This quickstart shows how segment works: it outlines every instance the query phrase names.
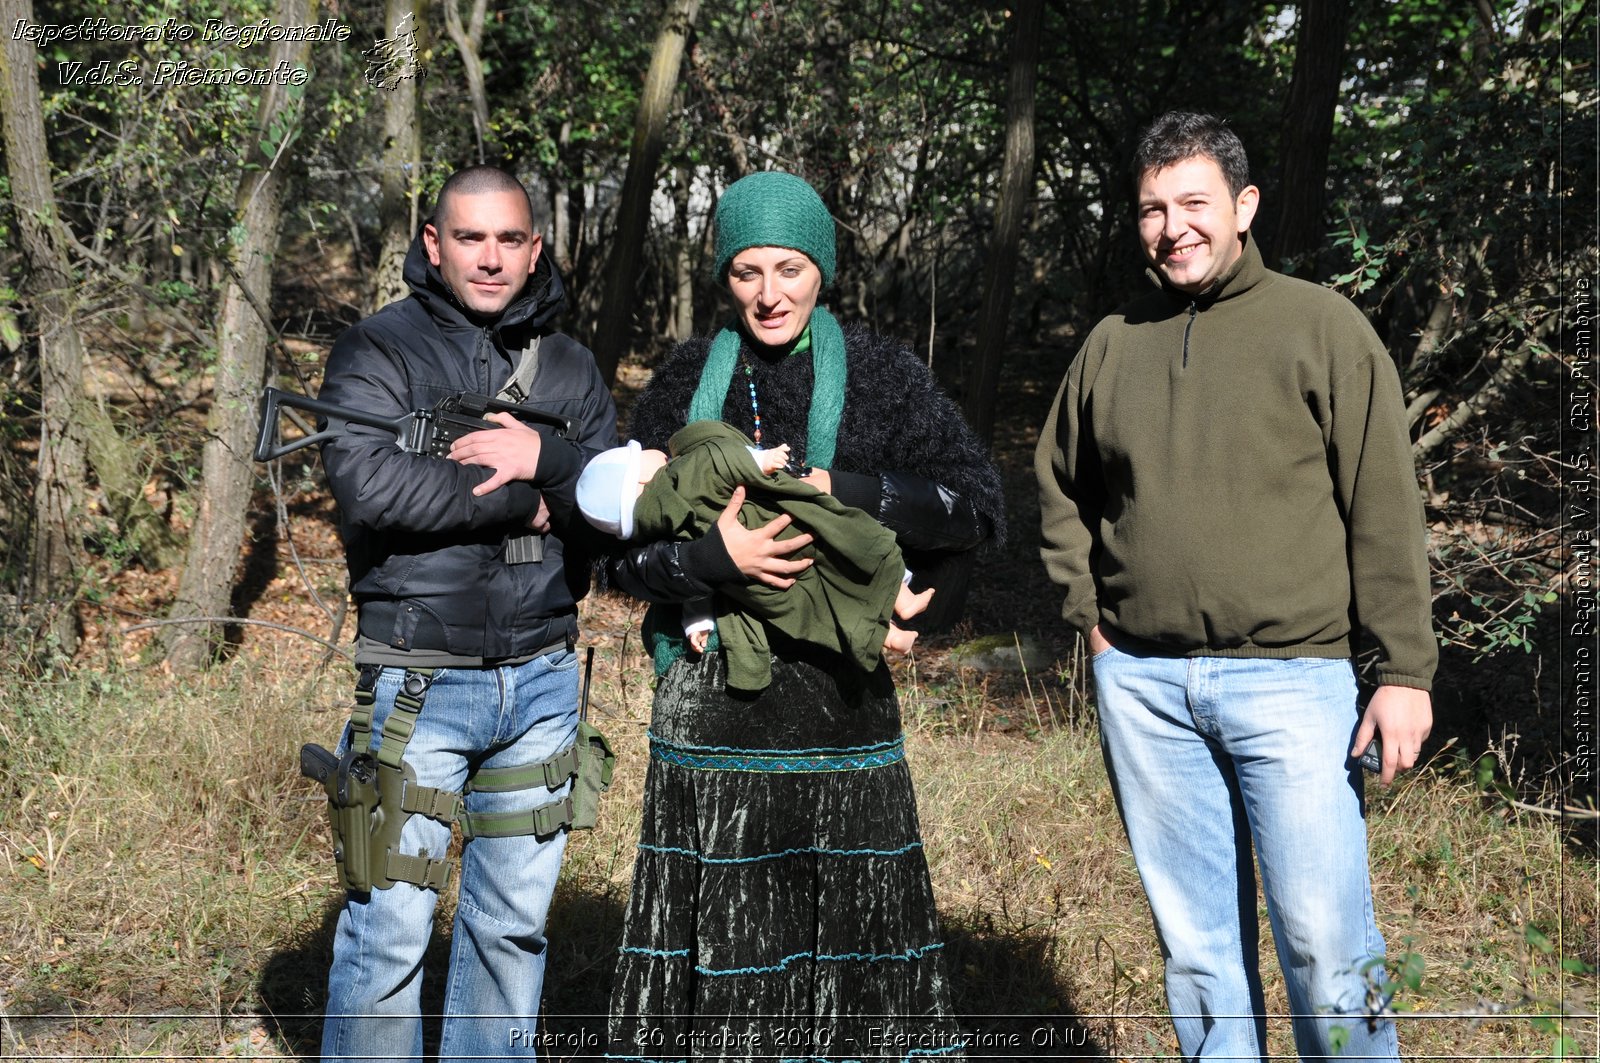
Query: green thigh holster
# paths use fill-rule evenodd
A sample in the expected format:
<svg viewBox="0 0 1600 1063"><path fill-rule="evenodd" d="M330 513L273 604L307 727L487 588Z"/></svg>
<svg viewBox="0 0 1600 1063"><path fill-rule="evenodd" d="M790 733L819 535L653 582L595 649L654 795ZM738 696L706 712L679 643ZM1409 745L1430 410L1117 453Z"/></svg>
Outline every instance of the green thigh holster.
<svg viewBox="0 0 1600 1063"><path fill-rule="evenodd" d="M588 722L580 722L578 741L548 760L537 764L475 770L468 778L466 791L505 792L542 787L553 790L570 781L568 795L524 811L474 814L465 810L463 793L418 785L413 768L402 759L433 677L433 669L407 669L394 707L385 721L377 754L369 752L374 691L380 668L363 665L357 683L348 750L340 757L316 744L301 749L301 774L321 783L326 793L339 883L345 889L358 892L390 888L397 880L438 891L447 883L450 865L442 855L400 853L401 830L412 815L425 815L447 825L459 821L466 841L477 837L550 836L564 829L591 829L596 823L599 796L610 786L615 758L604 736Z"/></svg>
<svg viewBox="0 0 1600 1063"><path fill-rule="evenodd" d="M352 750L340 758L319 745L308 745L301 748L301 774L322 783L328 797L328 809L335 861L340 885L348 890L366 891L371 889L369 843L373 816L380 815L377 785L377 763L369 753Z"/></svg>

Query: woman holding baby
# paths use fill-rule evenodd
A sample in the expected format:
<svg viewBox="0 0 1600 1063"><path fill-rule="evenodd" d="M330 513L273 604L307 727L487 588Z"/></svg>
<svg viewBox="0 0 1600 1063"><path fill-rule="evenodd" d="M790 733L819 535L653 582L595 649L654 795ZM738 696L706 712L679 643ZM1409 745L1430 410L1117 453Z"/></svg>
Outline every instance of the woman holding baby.
<svg viewBox="0 0 1600 1063"><path fill-rule="evenodd" d="M653 705L643 823L612 1006L612 1054L629 1059L681 1059L695 1056L856 1059L899 1043L915 1058L961 1059L892 677L881 660L870 671L847 655L770 630L771 679L760 691L729 685L726 659L715 640L701 653L685 640L680 606L745 585L783 591L811 565L811 534L788 531L790 515L746 527L742 487L706 534L694 540L633 541L609 566L612 585L653 603L644 631L659 677ZM1002 527L1003 503L998 474L954 406L911 352L858 326L841 327L818 300L835 269L834 222L816 192L798 176L762 172L731 185L717 206L715 271L730 292L735 318L712 339L683 342L664 359L633 412L630 434L644 446L661 449L689 422L727 421L760 449L788 444L791 472L840 504L868 514L895 535L914 588L936 591L923 621L949 623L960 608L962 557ZM908 646L913 633L890 630L888 645Z"/></svg>

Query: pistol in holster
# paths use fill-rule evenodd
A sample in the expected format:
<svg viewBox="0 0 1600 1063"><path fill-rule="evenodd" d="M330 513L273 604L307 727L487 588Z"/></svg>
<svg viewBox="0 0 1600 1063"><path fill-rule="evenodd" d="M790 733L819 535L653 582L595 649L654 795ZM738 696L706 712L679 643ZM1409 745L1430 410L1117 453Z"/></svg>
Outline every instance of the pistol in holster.
<svg viewBox="0 0 1600 1063"><path fill-rule="evenodd" d="M308 744L301 749L301 774L320 783L326 793L339 882L348 891L386 890L399 881L439 891L447 884L451 864L444 857L401 852L401 833L409 817L420 814L447 825L458 824L467 842L476 837L549 836L563 830L592 828L596 823L600 795L611 785L615 757L605 737L585 719L580 719L577 741L545 761L533 764L474 769L467 778L466 791L556 790L570 782L567 795L521 811L473 813L465 808L464 793L419 785L414 770L402 757L433 679L433 669L407 668L393 710L384 722L378 753L370 753L377 666L363 666L357 686L347 751L338 756L320 745Z"/></svg>
<svg viewBox="0 0 1600 1063"><path fill-rule="evenodd" d="M333 847L340 885L351 891L370 891L372 887L370 842L374 834L379 832L384 811L381 806L377 781L378 763L371 753L352 748L339 757L320 745L308 744L302 747L300 756L301 774L322 784L328 798Z"/></svg>

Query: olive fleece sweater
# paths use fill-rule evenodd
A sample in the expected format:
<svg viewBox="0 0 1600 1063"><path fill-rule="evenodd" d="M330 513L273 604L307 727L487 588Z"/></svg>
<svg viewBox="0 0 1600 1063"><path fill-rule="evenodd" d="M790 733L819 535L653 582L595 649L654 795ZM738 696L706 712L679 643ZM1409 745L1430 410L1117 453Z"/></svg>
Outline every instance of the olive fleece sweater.
<svg viewBox="0 0 1600 1063"><path fill-rule="evenodd" d="M1377 682L1429 690L1436 663L1422 513L1396 368L1360 310L1335 292L1265 269L1253 240L1211 292L1191 297L1165 285L1128 303L1096 325L1067 372L1039 441L1034 463L1041 491L1042 555L1049 577L1067 591L1062 615L1085 634L1099 622L1153 650L1183 655L1276 658L1354 656L1361 628L1378 643Z"/></svg>

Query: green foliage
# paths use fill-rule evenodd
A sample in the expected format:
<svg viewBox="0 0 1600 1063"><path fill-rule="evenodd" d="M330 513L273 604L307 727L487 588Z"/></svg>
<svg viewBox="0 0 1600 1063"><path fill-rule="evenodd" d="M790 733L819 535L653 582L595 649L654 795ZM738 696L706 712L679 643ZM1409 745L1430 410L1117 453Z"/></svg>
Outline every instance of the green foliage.
<svg viewBox="0 0 1600 1063"><path fill-rule="evenodd" d="M40 74L53 163L59 172L78 175L73 195L62 200L71 225L85 239L96 231L74 215L93 205L81 218L124 223L113 252L118 262L159 265L170 244L188 245L191 250L217 246L231 210L243 144L250 143L259 89L231 84L182 89L156 83L155 64L168 61L204 67L264 64L265 45L246 51L196 36L188 41L169 39L152 42L77 40L56 42ZM212 17L237 24L272 17L273 6L265 0L225 4L211 0L181 5L168 0L104 4L94 13L118 24L157 25L169 19L196 27ZM101 61L135 63L143 84L62 84L70 62L90 66ZM36 3L34 21L72 23L85 17L80 4ZM147 219L155 223L129 228L126 222Z"/></svg>
<svg viewBox="0 0 1600 1063"><path fill-rule="evenodd" d="M1567 358L1555 331L1563 280L1597 269L1593 234L1562 233L1562 205L1597 181L1589 154L1559 152L1589 137L1596 92L1585 58L1562 40L1593 15L1581 0L1466 5L1438 0L1355 0L1328 176L1330 238L1306 267L1367 309L1397 362L1428 449L1425 458L1441 631L1469 659L1535 657L1552 612L1559 466L1549 409ZM841 272L829 304L910 341L943 368L971 337L1004 140L1007 9L945 0L740 0L702 5L680 80L639 289L642 350L663 346L684 270L699 332L720 314L716 284L705 276L704 241L716 194L745 167L794 169L817 183L840 222ZM259 90L246 86L65 85L63 63L263 65L267 45L58 41L41 50L41 84L61 212L86 252L76 253L85 329L128 425L163 440L156 489L187 489L214 355L213 317L239 231L235 200L242 169L292 144L296 179L276 292L261 293L278 328L305 333L307 363L366 307L375 252L383 90L366 82L362 50L390 34L381 0L358 0L318 14L342 18L352 38L312 46L312 76L292 113L258 129ZM1126 170L1137 130L1167 107L1214 108L1243 136L1268 203L1298 39L1296 5L1238 0L1122 5L1056 0L1046 5L1037 93L1035 201L1024 231L1016 343L1064 346L1141 284ZM489 158L528 179L573 299L566 327L583 336L598 313L599 277L651 42L669 5L664 0L512 5L490 15L481 49L489 101ZM423 5L418 27L423 150L418 185L429 200L447 173L475 157L463 68L436 6ZM0 290L0 399L9 418L1 509L9 542L23 544L30 460L21 443L37 405L29 307ZM272 0L117 0L95 8L114 23L247 23L276 17ZM10 210L0 208L0 280L21 287ZM83 5L38 0L35 21L75 23ZM20 570L14 547L2 567L10 584Z"/></svg>
<svg viewBox="0 0 1600 1063"><path fill-rule="evenodd" d="M1022 293L1019 304L1044 300L1036 314L1063 310L1066 322L1082 332L1144 284L1133 224L1133 188L1128 171L1139 130L1168 109L1207 110L1226 116L1249 148L1253 171L1270 174L1278 135L1278 109L1292 63L1293 38L1280 28L1282 5L1223 2L1107 6L1074 0L1062 5L1048 5L1039 80L1038 152L1041 205L1038 229L1025 247L1026 258L1039 263L1035 276L1046 278L1040 291Z"/></svg>
<svg viewBox="0 0 1600 1063"><path fill-rule="evenodd" d="M292 106L276 112L269 121L257 146L263 156L270 160L275 160L286 150L299 130L299 106ZM287 88L287 94L292 103L298 105L305 95L304 85L290 84Z"/></svg>
<svg viewBox="0 0 1600 1063"><path fill-rule="evenodd" d="M1563 47L1563 25L1582 5L1533 0L1508 7L1489 20L1487 8L1410 0L1359 8L1351 40L1352 85L1342 99L1330 174L1340 222L1322 255L1322 273L1370 312L1402 371L1430 487L1436 581L1446 589L1436 609L1442 636L1478 660L1504 652L1533 653L1543 609L1556 601L1550 553L1563 520L1559 507L1560 462L1553 409L1566 355L1554 345L1563 280L1595 269L1594 241L1561 239L1561 212L1571 190L1595 185L1590 155L1560 156L1561 140L1584 136L1582 100L1594 105L1594 84L1575 80L1579 60Z"/></svg>
<svg viewBox="0 0 1600 1063"><path fill-rule="evenodd" d="M993 182L1003 141L1003 94L1004 19L993 9L888 2L869 8L827 1L796 7L751 2L712 20L699 39L710 88L692 95L699 129L718 130L714 104L721 103L742 135L751 168L784 168L800 173L816 185L842 225L838 305L846 312L887 324L905 318L920 325L928 302L975 298L978 232L987 225L989 208L979 190ZM714 133L676 148L685 161L722 159L719 179L736 177Z"/></svg>
<svg viewBox="0 0 1600 1063"><path fill-rule="evenodd" d="M1334 248L1347 248L1353 267L1351 271L1335 275L1329 282L1335 287L1343 290L1353 296L1360 295L1372 289L1383 276L1390 257L1391 248L1385 245L1374 246L1365 227L1360 227L1352 220L1348 231L1334 233L1330 242Z"/></svg>
<svg viewBox="0 0 1600 1063"><path fill-rule="evenodd" d="M1475 592L1468 585L1468 574L1474 570L1466 565L1447 568L1442 574L1460 597L1464 597L1470 607L1470 615L1463 616L1459 609L1441 618L1441 633L1447 641L1472 651L1474 663L1503 650L1518 650L1529 654L1535 649L1537 624L1543 608L1558 602L1556 591L1535 589L1523 581L1536 582L1541 580L1541 571L1530 565L1521 566L1522 581L1505 581L1495 589ZM1520 597L1514 592L1523 586Z"/></svg>
<svg viewBox="0 0 1600 1063"><path fill-rule="evenodd" d="M502 15L485 38L486 87L491 103L490 128L502 146L503 157L520 165L564 173L569 180L585 181L601 174L620 174L625 162L644 70L647 64L659 5L633 3L590 7L583 5L526 5Z"/></svg>

